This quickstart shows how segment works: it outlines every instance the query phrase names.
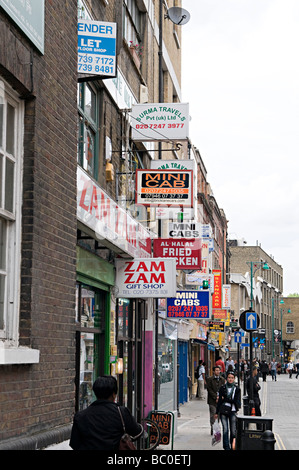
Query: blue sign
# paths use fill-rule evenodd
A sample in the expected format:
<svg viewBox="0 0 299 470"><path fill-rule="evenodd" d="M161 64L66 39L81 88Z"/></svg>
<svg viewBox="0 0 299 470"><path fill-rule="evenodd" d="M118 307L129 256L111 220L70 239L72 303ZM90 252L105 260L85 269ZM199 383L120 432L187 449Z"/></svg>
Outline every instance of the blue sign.
<svg viewBox="0 0 299 470"><path fill-rule="evenodd" d="M242 343L241 345L241 349L246 347L250 347L250 344L248 343Z"/></svg>
<svg viewBox="0 0 299 470"><path fill-rule="evenodd" d="M109 76L113 77L116 76L116 23L112 23L96 21L84 20L80 19L78 22L78 72L82 74L88 74Z"/></svg>
<svg viewBox="0 0 299 470"><path fill-rule="evenodd" d="M241 343L242 339L242 335L240 331L236 332L235 331L234 340L237 343Z"/></svg>
<svg viewBox="0 0 299 470"><path fill-rule="evenodd" d="M245 319L246 325L246 330L256 330L257 328L257 316L256 312L252 311L246 311L246 321Z"/></svg>
<svg viewBox="0 0 299 470"><path fill-rule="evenodd" d="M175 318L194 318L209 319L211 310L210 307L210 291L178 291L175 298L167 298L167 316Z"/></svg>

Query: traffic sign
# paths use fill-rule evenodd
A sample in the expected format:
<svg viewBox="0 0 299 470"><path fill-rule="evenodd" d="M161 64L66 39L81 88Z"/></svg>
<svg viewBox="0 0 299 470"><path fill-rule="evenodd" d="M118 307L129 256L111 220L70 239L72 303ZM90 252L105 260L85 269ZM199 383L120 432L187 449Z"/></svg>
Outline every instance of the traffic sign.
<svg viewBox="0 0 299 470"><path fill-rule="evenodd" d="M256 330L258 327L260 322L259 317L256 312L255 312L251 310L248 310L241 313L239 320L240 325L242 329L248 332Z"/></svg>
<svg viewBox="0 0 299 470"><path fill-rule="evenodd" d="M234 337L235 342L237 343L241 343L242 339L242 335L240 331L236 331Z"/></svg>

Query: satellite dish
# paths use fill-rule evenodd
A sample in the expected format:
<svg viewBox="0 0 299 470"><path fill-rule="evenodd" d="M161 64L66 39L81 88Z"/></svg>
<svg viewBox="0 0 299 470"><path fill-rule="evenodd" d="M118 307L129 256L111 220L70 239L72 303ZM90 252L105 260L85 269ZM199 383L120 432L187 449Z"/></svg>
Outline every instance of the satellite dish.
<svg viewBox="0 0 299 470"><path fill-rule="evenodd" d="M179 25L185 25L190 19L190 13L186 10L180 7L172 7L167 11L167 15L165 17L170 19L174 24Z"/></svg>

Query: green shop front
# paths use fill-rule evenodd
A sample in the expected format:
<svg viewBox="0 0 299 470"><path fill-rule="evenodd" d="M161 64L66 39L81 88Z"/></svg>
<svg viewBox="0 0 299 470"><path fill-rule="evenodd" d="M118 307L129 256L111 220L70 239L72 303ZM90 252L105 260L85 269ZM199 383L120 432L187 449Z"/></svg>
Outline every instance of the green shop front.
<svg viewBox="0 0 299 470"><path fill-rule="evenodd" d="M133 413L141 408L142 392L139 388L142 381L142 336L144 332L144 321L147 302L136 299L123 299L118 297L115 282L115 258L122 257L131 259L151 257L151 233L120 207L107 194L82 168L77 166L77 267L76 344L76 410L85 409L94 399L91 387L96 377L103 374L111 374L117 377L119 390L118 399L122 404L130 407Z"/></svg>

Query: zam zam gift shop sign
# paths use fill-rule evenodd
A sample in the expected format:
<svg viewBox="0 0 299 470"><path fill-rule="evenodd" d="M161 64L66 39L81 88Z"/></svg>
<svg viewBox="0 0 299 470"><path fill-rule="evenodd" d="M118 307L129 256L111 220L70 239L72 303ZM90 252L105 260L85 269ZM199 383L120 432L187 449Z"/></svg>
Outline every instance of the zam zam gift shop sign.
<svg viewBox="0 0 299 470"><path fill-rule="evenodd" d="M133 260L115 259L116 269L116 285L118 289L116 293L116 297L133 298L160 298L171 297L176 294L176 273L175 260L171 259L160 260L152 259L135 259Z"/></svg>
<svg viewBox="0 0 299 470"><path fill-rule="evenodd" d="M210 319L210 296L209 291L178 291L175 298L167 298L167 316L177 318L193 318Z"/></svg>

